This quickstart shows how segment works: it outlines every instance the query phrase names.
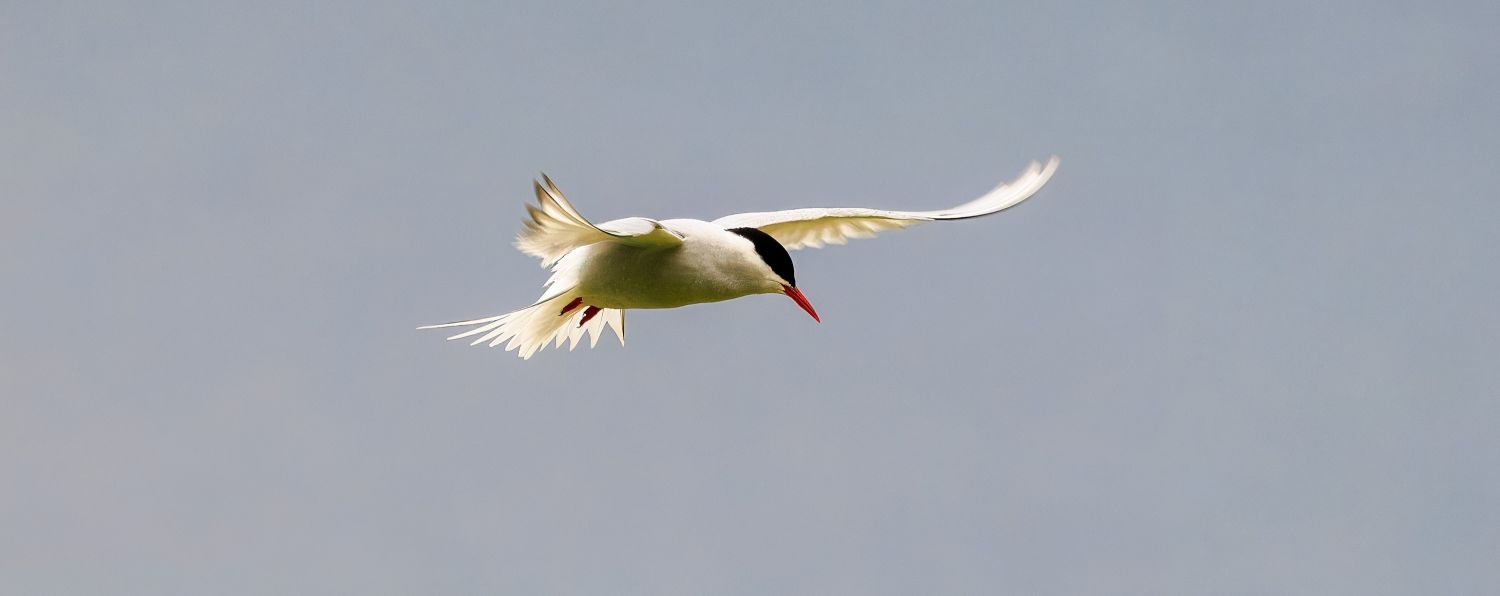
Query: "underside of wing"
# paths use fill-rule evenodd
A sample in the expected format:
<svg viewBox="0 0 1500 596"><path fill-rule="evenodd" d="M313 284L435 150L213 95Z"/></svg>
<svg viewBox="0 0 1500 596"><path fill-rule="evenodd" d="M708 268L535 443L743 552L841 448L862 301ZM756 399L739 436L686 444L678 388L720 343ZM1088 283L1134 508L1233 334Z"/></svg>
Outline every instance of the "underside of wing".
<svg viewBox="0 0 1500 596"><path fill-rule="evenodd" d="M883 231L899 229L932 219L902 212L857 208L808 208L783 211L739 214L714 221L727 229L745 227L756 228L766 233L790 251L806 247L820 248L828 244L843 245L851 238L870 238Z"/></svg>
<svg viewBox="0 0 1500 596"><path fill-rule="evenodd" d="M550 179L543 174L542 181L533 182L538 205L526 205L531 220L525 221L516 241L516 247L524 253L540 258L542 267L550 266L574 249L596 243L609 241L642 246L673 246L681 243L682 237L663 227L659 222L645 218L629 218L608 222L599 226L592 224L573 207Z"/></svg>
<svg viewBox="0 0 1500 596"><path fill-rule="evenodd" d="M1056 170L1060 160L1054 155L1045 166L1034 161L1016 180L1001 185L975 200L953 208L933 211L895 211L859 208L812 208L737 214L718 219L714 223L727 229L747 227L756 228L770 235L789 250L811 247L816 248L829 244L845 244L848 239L872 237L882 231L898 229L928 221L963 219L992 214L1012 207L1032 196L1044 186Z"/></svg>

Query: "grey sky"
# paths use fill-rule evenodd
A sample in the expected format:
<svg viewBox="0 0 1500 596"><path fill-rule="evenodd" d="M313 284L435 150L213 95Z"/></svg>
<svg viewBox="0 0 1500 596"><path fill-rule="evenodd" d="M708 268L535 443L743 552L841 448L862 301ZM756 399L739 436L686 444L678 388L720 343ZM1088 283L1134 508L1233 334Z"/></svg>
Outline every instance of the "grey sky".
<svg viewBox="0 0 1500 596"><path fill-rule="evenodd" d="M519 3L9 3L0 8L0 457L0 593L11 594L813 594L1475 594L1500 592L1500 414L1497 160L1500 156L1500 10L1494 2L1081 5L966 3L523 4ZM799 282L826 321L818 326L786 299L768 296L669 311L629 311L627 344L533 357L459 346L413 326L519 308L537 296L546 273L510 247L535 172L545 169L588 217L704 217L801 205L945 208L1056 152L1063 168L1038 198L1005 214L794 254Z"/></svg>

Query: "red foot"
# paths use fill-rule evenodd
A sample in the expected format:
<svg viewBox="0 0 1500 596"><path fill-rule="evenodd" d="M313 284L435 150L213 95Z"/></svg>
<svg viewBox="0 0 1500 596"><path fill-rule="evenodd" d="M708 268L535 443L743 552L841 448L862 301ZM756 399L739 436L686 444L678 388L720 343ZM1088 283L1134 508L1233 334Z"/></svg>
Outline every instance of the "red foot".
<svg viewBox="0 0 1500 596"><path fill-rule="evenodd" d="M582 297L575 298L563 308L559 314L559 316L567 315L570 312L578 307L581 303L583 299Z"/></svg>
<svg viewBox="0 0 1500 596"><path fill-rule="evenodd" d="M596 315L601 309L595 306L588 306L585 310L582 319L580 320L579 327L581 327Z"/></svg>

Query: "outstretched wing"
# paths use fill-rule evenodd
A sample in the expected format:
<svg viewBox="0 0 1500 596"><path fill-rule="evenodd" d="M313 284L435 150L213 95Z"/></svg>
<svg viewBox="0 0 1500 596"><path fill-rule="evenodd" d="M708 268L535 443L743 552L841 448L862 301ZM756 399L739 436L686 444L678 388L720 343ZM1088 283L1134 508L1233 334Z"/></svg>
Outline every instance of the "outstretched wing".
<svg viewBox="0 0 1500 596"><path fill-rule="evenodd" d="M526 205L532 220L526 221L516 240L516 247L526 254L540 258L542 267L548 267L576 248L600 242L610 241L637 246L675 246L681 244L681 236L665 228L657 221L639 217L616 220L595 226L583 217L567 200L545 173L540 182L534 182L538 205Z"/></svg>
<svg viewBox="0 0 1500 596"><path fill-rule="evenodd" d="M768 212L744 213L727 216L712 222L727 229L750 227L766 232L790 251L806 247L820 248L826 244L845 244L848 239L872 237L878 232L902 228L927 221L965 219L995 213L1017 205L1032 196L1044 186L1058 167L1060 160L1054 155L1044 166L1035 161L1014 181L1002 184L977 199L953 208L933 211L894 211L860 208L810 208Z"/></svg>

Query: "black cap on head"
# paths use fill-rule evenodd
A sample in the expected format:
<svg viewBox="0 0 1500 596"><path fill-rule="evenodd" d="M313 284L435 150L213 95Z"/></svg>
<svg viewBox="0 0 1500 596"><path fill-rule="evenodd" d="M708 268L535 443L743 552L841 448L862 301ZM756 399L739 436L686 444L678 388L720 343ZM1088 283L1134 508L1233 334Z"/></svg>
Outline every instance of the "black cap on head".
<svg viewBox="0 0 1500 596"><path fill-rule="evenodd" d="M757 228L735 228L727 230L749 240L753 243L756 251L762 260L778 275L793 287L796 287L793 264L790 255L782 245L769 235Z"/></svg>

